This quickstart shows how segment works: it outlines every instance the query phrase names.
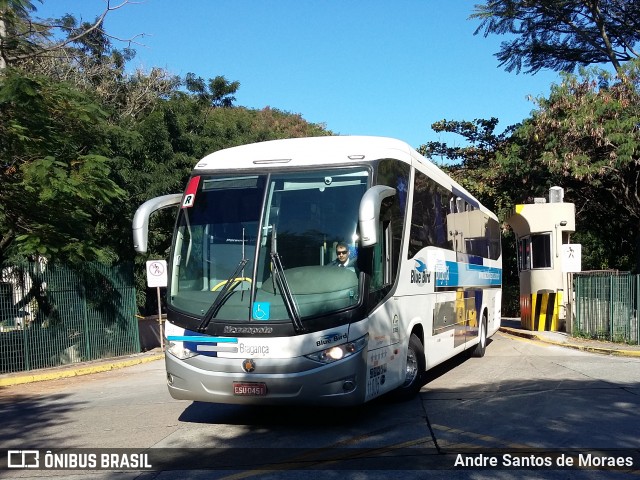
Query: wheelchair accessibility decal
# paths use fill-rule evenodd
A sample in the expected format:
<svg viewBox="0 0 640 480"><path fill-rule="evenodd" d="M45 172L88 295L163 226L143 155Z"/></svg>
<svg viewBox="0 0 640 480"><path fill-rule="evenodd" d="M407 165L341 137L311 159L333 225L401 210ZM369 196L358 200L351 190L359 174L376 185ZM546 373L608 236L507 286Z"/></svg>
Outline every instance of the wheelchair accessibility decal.
<svg viewBox="0 0 640 480"><path fill-rule="evenodd" d="M270 303L266 302L254 302L252 312L252 318L255 320L270 320Z"/></svg>

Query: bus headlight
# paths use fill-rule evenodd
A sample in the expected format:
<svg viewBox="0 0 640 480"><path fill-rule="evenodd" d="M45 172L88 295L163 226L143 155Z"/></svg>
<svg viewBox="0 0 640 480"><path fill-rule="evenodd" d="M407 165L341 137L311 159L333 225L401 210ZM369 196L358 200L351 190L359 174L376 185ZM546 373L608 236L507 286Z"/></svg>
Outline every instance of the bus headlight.
<svg viewBox="0 0 640 480"><path fill-rule="evenodd" d="M305 356L310 359L325 364L331 363L356 354L363 350L368 340L368 334L355 340L344 344L333 346L323 350L306 355Z"/></svg>
<svg viewBox="0 0 640 480"><path fill-rule="evenodd" d="M184 347L184 342L176 341L167 341L167 352L179 359L184 360L197 355L199 354L190 350Z"/></svg>

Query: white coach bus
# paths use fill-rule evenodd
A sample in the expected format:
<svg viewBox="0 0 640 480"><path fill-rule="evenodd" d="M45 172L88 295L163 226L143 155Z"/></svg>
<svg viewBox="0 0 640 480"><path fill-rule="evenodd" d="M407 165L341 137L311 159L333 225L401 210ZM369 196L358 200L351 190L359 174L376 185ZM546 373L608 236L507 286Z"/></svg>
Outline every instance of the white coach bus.
<svg viewBox="0 0 640 480"><path fill-rule="evenodd" d="M391 391L400 396L412 396L421 388L426 370L466 350L483 357L488 338L500 327L502 278L500 232L497 218L457 183L404 142L388 138L336 136L269 141L226 149L210 154L197 163L184 193L146 201L136 213L133 224L135 250L146 252L149 216L156 210L170 206L179 207L170 256L167 293L166 360L168 388L173 398L207 402L246 404L359 404ZM348 256L347 268L338 266Z"/></svg>

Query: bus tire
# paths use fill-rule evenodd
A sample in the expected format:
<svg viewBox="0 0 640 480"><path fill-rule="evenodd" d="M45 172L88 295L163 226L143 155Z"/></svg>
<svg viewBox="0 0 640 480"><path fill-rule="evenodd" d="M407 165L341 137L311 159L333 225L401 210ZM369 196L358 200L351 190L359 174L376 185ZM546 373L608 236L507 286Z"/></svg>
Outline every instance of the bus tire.
<svg viewBox="0 0 640 480"><path fill-rule="evenodd" d="M484 356L486 348L487 340L487 317L485 312L479 325L480 330L478 334L479 338L479 341L472 352L472 357L480 358Z"/></svg>
<svg viewBox="0 0 640 480"><path fill-rule="evenodd" d="M421 389L424 377L425 367L425 363L424 348L418 336L412 333L410 337L407 352L407 364L405 372L405 380L403 384L393 391L394 398L400 400L407 400L415 396Z"/></svg>

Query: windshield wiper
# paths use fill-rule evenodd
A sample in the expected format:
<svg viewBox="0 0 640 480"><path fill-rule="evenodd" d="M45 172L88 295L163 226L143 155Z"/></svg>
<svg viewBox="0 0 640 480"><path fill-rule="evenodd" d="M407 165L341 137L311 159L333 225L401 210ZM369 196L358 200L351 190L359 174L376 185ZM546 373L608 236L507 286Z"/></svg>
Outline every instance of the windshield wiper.
<svg viewBox="0 0 640 480"><path fill-rule="evenodd" d="M239 274L245 266L248 261L248 259L243 258L237 266L235 270L227 280L223 287L206 313L197 329L198 332L203 333L205 332L212 319L216 317L220 309L224 304L229 296L232 287L238 277Z"/></svg>
<svg viewBox="0 0 640 480"><path fill-rule="evenodd" d="M299 334L305 332L306 330L301 321L299 313L289 286L287 282L286 278L279 254L275 250L271 252L271 258L274 268L274 276L278 287L283 297L286 309L291 319L295 332Z"/></svg>

